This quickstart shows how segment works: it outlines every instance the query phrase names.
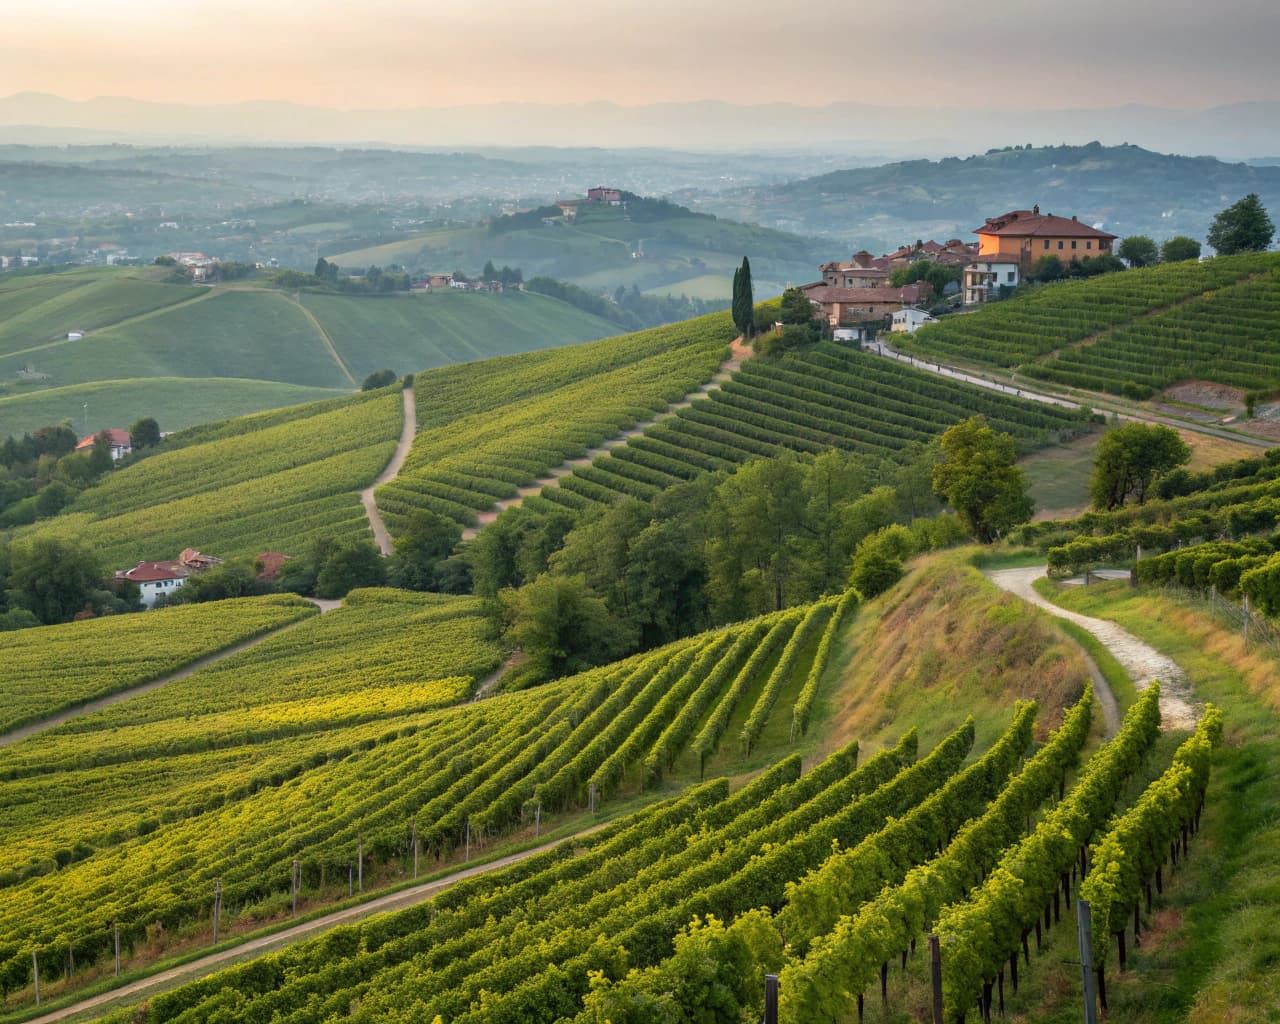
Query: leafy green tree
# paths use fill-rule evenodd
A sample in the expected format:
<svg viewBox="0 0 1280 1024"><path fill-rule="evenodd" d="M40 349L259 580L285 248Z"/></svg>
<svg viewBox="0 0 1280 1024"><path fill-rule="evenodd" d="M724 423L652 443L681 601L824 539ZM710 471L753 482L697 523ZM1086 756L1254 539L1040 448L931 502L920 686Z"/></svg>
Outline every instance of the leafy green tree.
<svg viewBox="0 0 1280 1024"><path fill-rule="evenodd" d="M1241 200L1217 214L1208 232L1207 243L1220 255L1228 255L1245 252L1266 250L1274 236L1274 225L1256 193L1250 193Z"/></svg>
<svg viewBox="0 0 1280 1024"><path fill-rule="evenodd" d="M1159 258L1159 254L1155 241L1149 237L1144 235L1133 235L1122 239L1117 250L1117 255L1132 267L1143 267L1155 264Z"/></svg>
<svg viewBox="0 0 1280 1024"><path fill-rule="evenodd" d="M863 539L859 544L853 556L849 582L865 599L870 599L890 589L903 576L903 562L918 550L916 540L911 531L900 525L894 524L881 529Z"/></svg>
<svg viewBox="0 0 1280 1024"><path fill-rule="evenodd" d="M754 330L754 304L750 266L748 258L744 256L741 266L735 272L732 291L732 317L735 325L744 338L750 338Z"/></svg>
<svg viewBox="0 0 1280 1024"><path fill-rule="evenodd" d="M1131 499L1137 504L1143 505L1152 486L1160 476L1188 462L1190 458L1190 450L1175 430L1161 425L1131 423L1107 431L1099 442L1090 481L1090 496L1096 509L1111 509L1122 507Z"/></svg>
<svg viewBox="0 0 1280 1024"><path fill-rule="evenodd" d="M9 607L25 608L45 624L66 622L91 603L102 584L104 570L95 552L75 542L44 537L12 545L10 556L9 591Z"/></svg>
<svg viewBox="0 0 1280 1024"><path fill-rule="evenodd" d="M361 587L382 586L386 581L386 566L378 548L369 540L362 539L338 546L319 567L316 579L316 596L328 599L341 598L351 590Z"/></svg>
<svg viewBox="0 0 1280 1024"><path fill-rule="evenodd" d="M134 450L156 446L161 441L161 432L157 421L151 417L144 417L135 422L130 428L131 445Z"/></svg>
<svg viewBox="0 0 1280 1024"><path fill-rule="evenodd" d="M1160 257L1162 262L1168 263L1199 259L1201 254L1201 244L1196 240L1186 236L1176 236L1166 240L1161 246Z"/></svg>
<svg viewBox="0 0 1280 1024"><path fill-rule="evenodd" d="M784 324L808 325L816 319L817 315L812 302L806 294L798 288L792 287L785 290L779 302L778 320Z"/></svg>
<svg viewBox="0 0 1280 1024"><path fill-rule="evenodd" d="M1032 266L1030 276L1034 281L1049 282L1061 279L1065 274L1062 262L1056 255L1048 254L1037 258Z"/></svg>
<svg viewBox="0 0 1280 1024"><path fill-rule="evenodd" d="M956 424L943 433L938 441L940 455L933 471L933 489L948 502L973 536L983 543L989 543L1003 535L1014 526L1029 520L1033 510L1024 475L1016 465L1016 452L1012 436L994 431L984 416L978 415Z"/></svg>
<svg viewBox="0 0 1280 1024"><path fill-rule="evenodd" d="M369 374L362 383L361 390L366 391L374 390L391 385L397 380L397 373L390 369L383 369Z"/></svg>
<svg viewBox="0 0 1280 1024"><path fill-rule="evenodd" d="M500 593L507 638L527 654L543 678L553 678L585 669L615 659L631 648L635 640L610 613L603 599L593 593L582 576L564 576L547 573L518 589L508 587Z"/></svg>
<svg viewBox="0 0 1280 1024"><path fill-rule="evenodd" d="M267 592L268 586L259 582L256 573L246 565L234 562L229 562L190 577L185 585L177 590L170 600L173 604L198 603L256 595Z"/></svg>
<svg viewBox="0 0 1280 1024"><path fill-rule="evenodd" d="M394 542L394 555L392 578L403 588L420 591L439 590L441 567L461 538L461 528L457 523L430 510L420 510L411 515Z"/></svg>
<svg viewBox="0 0 1280 1024"><path fill-rule="evenodd" d="M56 515L74 500L78 491L67 484L55 479L40 490L36 497L36 513L39 518L47 518Z"/></svg>
<svg viewBox="0 0 1280 1024"><path fill-rule="evenodd" d="M110 440L108 435L104 431L96 436L89 454L89 467L94 476L100 476L110 471L114 464L111 454Z"/></svg>

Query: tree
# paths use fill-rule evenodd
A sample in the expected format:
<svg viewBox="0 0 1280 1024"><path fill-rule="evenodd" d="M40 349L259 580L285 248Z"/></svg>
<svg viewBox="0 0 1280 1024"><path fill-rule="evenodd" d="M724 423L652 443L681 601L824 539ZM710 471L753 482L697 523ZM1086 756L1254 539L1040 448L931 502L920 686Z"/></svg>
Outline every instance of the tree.
<svg viewBox="0 0 1280 1024"><path fill-rule="evenodd" d="M582 670L614 659L627 651L635 640L609 612L605 602L591 591L583 577L546 573L519 589L508 588L500 592L507 637L527 654L543 678L552 678Z"/></svg>
<svg viewBox="0 0 1280 1024"><path fill-rule="evenodd" d="M978 415L956 424L943 433L937 442L940 454L932 475L934 490L950 504L970 532L981 542L990 543L1018 524L1028 521L1033 510L1024 475L1016 465L1016 452L1012 436L992 430L984 416Z"/></svg>
<svg viewBox="0 0 1280 1024"><path fill-rule="evenodd" d="M131 447L136 450L143 448L153 447L161 441L161 432L157 421L151 417L145 417L135 422L130 428Z"/></svg>
<svg viewBox="0 0 1280 1024"><path fill-rule="evenodd" d="M1161 261L1166 263L1179 262L1189 260L1198 260L1201 254L1201 244L1196 240L1186 236L1176 236L1166 240L1162 245L1160 253Z"/></svg>
<svg viewBox="0 0 1280 1024"><path fill-rule="evenodd" d="M1190 461L1190 450L1175 430L1165 426L1131 423L1108 431L1099 442L1090 483L1090 495L1095 509L1109 509L1123 507L1130 498L1140 505L1144 503L1152 484L1162 475Z"/></svg>
<svg viewBox="0 0 1280 1024"><path fill-rule="evenodd" d="M316 596L328 599L344 597L350 590L360 587L382 586L386 581L386 566L377 547L370 540L359 540L340 545L319 565L316 580Z"/></svg>
<svg viewBox="0 0 1280 1024"><path fill-rule="evenodd" d="M114 462L112 458L110 437L105 431L95 436L89 456L89 466L94 476L100 476L113 468Z"/></svg>
<svg viewBox="0 0 1280 1024"><path fill-rule="evenodd" d="M12 546L9 585L9 605L28 609L44 624L67 622L90 603L101 586L104 571L95 553L75 542L44 538L36 538L24 544L16 544Z"/></svg>
<svg viewBox="0 0 1280 1024"><path fill-rule="evenodd" d="M399 586L410 590L427 591L439 589L440 566L449 556L461 537L461 528L457 523L430 510L420 510L411 515L394 543L393 577Z"/></svg>
<svg viewBox="0 0 1280 1024"><path fill-rule="evenodd" d="M732 316L734 324L742 335L747 338L751 337L754 329L754 305L750 267L748 258L744 256L742 264L735 272L732 293Z"/></svg>
<svg viewBox="0 0 1280 1024"><path fill-rule="evenodd" d="M377 389L388 386L396 381L397 377L396 372L390 369L383 369L369 374L364 380L361 386L361 391L368 391Z"/></svg>
<svg viewBox="0 0 1280 1024"><path fill-rule="evenodd" d="M1263 251L1270 245L1274 232L1274 225L1255 192L1250 194L1216 215L1208 233L1207 242L1220 255L1229 255L1242 252Z"/></svg>
<svg viewBox="0 0 1280 1024"><path fill-rule="evenodd" d="M1033 280L1044 282L1059 280L1064 276L1064 269L1061 260L1056 255L1048 254L1040 257L1033 263L1030 276Z"/></svg>
<svg viewBox="0 0 1280 1024"><path fill-rule="evenodd" d="M1125 261L1132 267L1144 267L1154 264L1158 261L1159 255L1156 243L1150 237L1143 235L1133 235L1122 239L1117 251L1118 256Z"/></svg>

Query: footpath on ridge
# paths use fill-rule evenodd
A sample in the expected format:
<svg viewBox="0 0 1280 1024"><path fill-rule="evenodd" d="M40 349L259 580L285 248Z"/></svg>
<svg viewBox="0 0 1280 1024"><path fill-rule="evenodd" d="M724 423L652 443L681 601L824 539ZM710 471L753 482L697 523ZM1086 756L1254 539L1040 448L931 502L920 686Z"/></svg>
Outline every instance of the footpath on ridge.
<svg viewBox="0 0 1280 1024"><path fill-rule="evenodd" d="M1171 659L1113 622L1064 609L1041 596L1033 587L1034 581L1047 575L1047 566L1040 566L990 571L987 575L998 587L1088 631L1106 647L1133 681L1137 690L1142 691L1155 679L1161 683L1160 705L1162 728L1193 731L1200 716L1188 678L1181 668ZM1108 688L1106 692L1115 715L1115 699Z"/></svg>
<svg viewBox="0 0 1280 1024"><path fill-rule="evenodd" d="M899 352L883 341L872 341L865 346L865 351L905 363L917 369L1005 394L1044 404L1076 409L1088 403L1041 391L1030 390L1013 383L1006 383L933 360L924 359ZM1153 413L1127 412L1090 405L1090 412L1104 416L1117 415L1122 421L1153 423L1262 448L1272 447L1274 442L1247 434Z"/></svg>
<svg viewBox="0 0 1280 1024"><path fill-rule="evenodd" d="M409 452L416 435L416 408L414 391L411 386L403 389L403 422L402 433L392 458L370 486L361 491L360 497L376 543L382 555L387 556L392 555L392 544L387 530L377 508L375 494L377 488L397 477Z"/></svg>
<svg viewBox="0 0 1280 1024"><path fill-rule="evenodd" d="M481 864L463 868L442 878L403 889L313 919L277 932L246 941L141 979L28 1020L24 1024L50 1024L97 1009L104 1009L117 1003L123 1003L200 978L237 962L281 949L340 926L355 923L374 914L405 909L418 905L463 880L503 868L552 849L566 842L572 842L607 827L607 823L601 823L574 834Z"/></svg>
<svg viewBox="0 0 1280 1024"><path fill-rule="evenodd" d="M522 504L526 497L540 493L544 488L558 486L561 479L577 469L588 466L598 458L674 415L680 410L691 406L695 400L721 388L755 351L739 336L730 344L731 354L720 366L716 374L700 387L649 420L638 424L588 451L581 457L567 461L546 472L531 484L520 488L514 496L497 501L489 510L478 513L475 525L464 529L461 538L464 542L474 539L482 528L496 520L501 513Z"/></svg>

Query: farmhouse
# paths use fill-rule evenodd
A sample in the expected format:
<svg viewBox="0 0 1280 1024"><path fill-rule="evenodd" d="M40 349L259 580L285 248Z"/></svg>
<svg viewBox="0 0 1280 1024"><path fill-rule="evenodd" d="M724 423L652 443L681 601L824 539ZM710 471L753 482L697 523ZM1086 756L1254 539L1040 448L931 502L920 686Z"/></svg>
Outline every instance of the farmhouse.
<svg viewBox="0 0 1280 1024"><path fill-rule="evenodd" d="M860 287L848 288L829 285L825 282L816 282L799 288L834 329L866 324L883 326L893 314L904 307L925 303L932 297L933 289L929 282L921 281L898 288L888 287Z"/></svg>
<svg viewBox="0 0 1280 1024"><path fill-rule="evenodd" d="M1038 257L1053 254L1065 262L1110 252L1116 236L1082 223L1074 216L1070 218L1041 213L1038 205L1029 210L1015 210L994 218L988 218L984 225L974 230L979 238L978 259L989 256L1016 257L1024 274Z"/></svg>
<svg viewBox="0 0 1280 1024"><path fill-rule="evenodd" d="M1000 288L1013 288L1018 286L1022 270L1019 257L1012 255L997 255L979 256L964 267L963 300L966 305L982 303L994 297L998 297Z"/></svg>
<svg viewBox="0 0 1280 1024"><path fill-rule="evenodd" d="M619 206L623 203L621 190L609 187L597 186L587 190L586 201L594 203L602 203L613 206Z"/></svg>
<svg viewBox="0 0 1280 1024"><path fill-rule="evenodd" d="M115 580L137 584L139 589L141 603L147 608L152 608L160 597L170 595L183 586L192 571L175 561L161 562L149 562L143 561L132 569L116 571Z"/></svg>
<svg viewBox="0 0 1280 1024"><path fill-rule="evenodd" d="M876 288L888 286L891 269L883 259L877 260L864 250L853 255L849 262L829 262L820 266L823 283L834 287L851 288Z"/></svg>
<svg viewBox="0 0 1280 1024"><path fill-rule="evenodd" d="M129 431L118 428L108 428L95 434L88 435L80 440L76 446L76 451L88 451L92 448L98 436L106 436L113 462L121 459L132 452L132 441Z"/></svg>

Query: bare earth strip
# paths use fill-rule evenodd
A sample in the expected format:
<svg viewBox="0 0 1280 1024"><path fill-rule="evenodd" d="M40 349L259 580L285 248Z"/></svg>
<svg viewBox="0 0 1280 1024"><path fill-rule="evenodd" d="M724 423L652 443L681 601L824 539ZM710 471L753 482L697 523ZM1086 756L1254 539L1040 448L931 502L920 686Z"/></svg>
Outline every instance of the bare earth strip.
<svg viewBox="0 0 1280 1024"><path fill-rule="evenodd" d="M172 673L119 692L82 704L0 736L0 748L6 747L58 726L75 718L98 711L184 678L201 669L261 643L298 623L294 622L266 632L228 648L205 656ZM321 607L322 612L329 609Z"/></svg>
<svg viewBox="0 0 1280 1024"><path fill-rule="evenodd" d="M567 461L549 471L530 485L519 488L515 496L499 500L492 508L476 515L476 525L464 529L461 539L466 542L474 539L482 528L496 520L502 512L522 504L526 497L538 494L545 488L558 486L561 479L578 469L588 466L598 458L674 415L680 410L691 406L693 401L719 389L755 351L739 336L731 344L731 356L723 362L715 375L707 382L648 421L636 425L588 451L582 457Z"/></svg>
<svg viewBox="0 0 1280 1024"><path fill-rule="evenodd" d="M552 849L565 842L572 842L607 827L601 823L567 838L553 841L482 864L460 870L440 879L397 891L260 938L254 939L158 973L30 1020L25 1024L49 1024L117 1003L131 1002L157 989L165 990L205 976L233 963L277 950L346 924L351 924L378 913L405 909L424 902L460 881L506 867Z"/></svg>
<svg viewBox="0 0 1280 1024"><path fill-rule="evenodd" d="M1033 581L1048 574L1046 566L991 571L988 576L997 586L1056 616L1072 622L1091 633L1110 651L1131 678L1139 691L1144 690L1152 680L1158 679L1161 685L1160 708L1163 727L1167 729L1190 730L1194 728L1200 716L1187 676L1173 660L1139 639L1116 623L1066 610L1045 599L1032 587Z"/></svg>
<svg viewBox="0 0 1280 1024"><path fill-rule="evenodd" d="M406 387L403 392L404 411L402 433L392 458L372 484L361 492L361 500L377 544L383 556L388 556L393 552L388 532L377 508L375 496L376 488L396 478L402 467L416 435L416 410L413 387Z"/></svg>

